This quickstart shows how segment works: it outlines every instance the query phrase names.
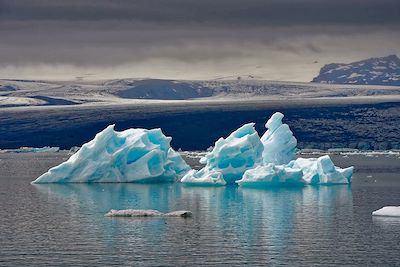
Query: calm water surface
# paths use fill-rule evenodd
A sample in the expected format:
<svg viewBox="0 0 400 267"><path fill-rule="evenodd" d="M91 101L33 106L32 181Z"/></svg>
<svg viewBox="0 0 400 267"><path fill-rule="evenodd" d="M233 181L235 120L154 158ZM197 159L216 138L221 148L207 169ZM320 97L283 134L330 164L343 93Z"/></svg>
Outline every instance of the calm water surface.
<svg viewBox="0 0 400 267"><path fill-rule="evenodd" d="M167 266L208 265L239 265L243 264L277 266L335 266L339 265L364 266L398 266L400 257L400 219L372 218L371 212L386 205L400 205L400 161L399 156L371 158L354 157L349 159L337 158L335 162L354 161L357 169L352 186L329 186L266 190L246 189L233 186L216 188L208 187L189 187L179 184L109 184L31 185L30 181L53 165L65 160L66 153L49 154L0 154L0 266L59 266L71 265L78 266L103 265ZM127 209L156 209L164 212L184 209L193 211L193 218L153 218L149 219L121 218L107 218L103 215L111 209Z"/></svg>

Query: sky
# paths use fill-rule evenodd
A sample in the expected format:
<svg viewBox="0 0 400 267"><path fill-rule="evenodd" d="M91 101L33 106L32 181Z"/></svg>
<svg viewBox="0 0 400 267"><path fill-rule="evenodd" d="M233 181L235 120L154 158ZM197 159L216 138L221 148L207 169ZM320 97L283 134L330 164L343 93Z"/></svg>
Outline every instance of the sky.
<svg viewBox="0 0 400 267"><path fill-rule="evenodd" d="M67 80L81 79L86 80L130 78L203 79L215 79L251 75L259 79L287 81L309 81L318 74L320 67L331 62L347 63L371 57L379 57L394 54L400 55L400 0L67 0L0 0L0 78L19 79Z"/></svg>

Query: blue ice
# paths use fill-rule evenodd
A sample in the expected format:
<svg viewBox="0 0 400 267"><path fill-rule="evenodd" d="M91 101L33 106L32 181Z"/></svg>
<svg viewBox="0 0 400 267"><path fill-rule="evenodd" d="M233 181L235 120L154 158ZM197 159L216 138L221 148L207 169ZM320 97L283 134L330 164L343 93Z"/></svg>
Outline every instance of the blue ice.
<svg viewBox="0 0 400 267"><path fill-rule="evenodd" d="M114 131L114 125L111 125L96 135L94 139L84 145L73 155L65 162L51 169L32 182L35 183L82 183L105 182L172 182L180 179L190 168L177 152L170 147L171 138L164 135L160 129L130 129L120 132Z"/></svg>

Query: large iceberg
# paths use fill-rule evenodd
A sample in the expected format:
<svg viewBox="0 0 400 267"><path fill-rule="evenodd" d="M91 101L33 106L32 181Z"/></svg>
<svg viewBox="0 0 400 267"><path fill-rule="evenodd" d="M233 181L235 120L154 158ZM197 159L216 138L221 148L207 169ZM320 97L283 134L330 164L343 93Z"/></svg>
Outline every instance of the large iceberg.
<svg viewBox="0 0 400 267"><path fill-rule="evenodd" d="M110 125L104 130L96 135L93 140L85 144L73 155L65 162L57 166L52 168L47 172L36 179L33 183L81 183L104 182L165 182L178 180L191 169L176 151L170 147L171 138L164 135L160 129L130 129L120 132L114 131L114 125Z"/></svg>
<svg viewBox="0 0 400 267"><path fill-rule="evenodd" d="M263 187L287 185L322 184L345 184L350 183L353 171L353 167L343 169L335 166L329 156L323 156L319 158L296 158L297 145L297 141L288 125L281 123L284 115L278 112L273 114L266 124L267 130L265 134L260 138L254 127L253 123L246 124L234 132L226 139L221 138L216 143L214 149L201 159L201 163L207 165L199 171L192 170L185 175L180 181L184 183L202 185L220 185L236 183L242 186Z"/></svg>
<svg viewBox="0 0 400 267"><path fill-rule="evenodd" d="M217 185L234 184L237 180L241 179L246 170L250 169L262 163L262 157L263 145L261 142L258 134L254 127L254 123L249 123L244 125L229 135L226 139L220 138L215 144L213 150L205 155L200 161L202 163L207 165L202 170L189 172L181 179L181 183L194 184Z"/></svg>

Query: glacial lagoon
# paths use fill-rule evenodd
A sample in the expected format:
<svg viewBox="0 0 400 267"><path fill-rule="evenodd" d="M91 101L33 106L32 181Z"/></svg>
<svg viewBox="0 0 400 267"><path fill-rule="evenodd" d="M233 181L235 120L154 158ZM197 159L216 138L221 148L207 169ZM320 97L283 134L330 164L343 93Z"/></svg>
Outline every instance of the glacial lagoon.
<svg viewBox="0 0 400 267"><path fill-rule="evenodd" d="M355 171L352 185L318 186L307 186L300 188L253 189L235 186L215 187L192 187L177 183L151 184L53 184L31 185L31 181L51 167L63 162L68 156L65 152L53 153L0 153L0 199L2 206L0 213L0 266L21 266L29 262L32 266L93 265L101 266L120 265L151 266L242 264L278 266L282 265L297 266L323 265L328 266L346 265L359 266L395 266L400 246L400 218L372 218L371 213L381 207L400 203L399 155L394 154L335 155L331 159L339 166L355 165ZM192 218L108 218L103 215L111 209L130 209L154 209L164 212L176 210L189 210L194 213ZM184 157L191 166L197 168L198 159Z"/></svg>

